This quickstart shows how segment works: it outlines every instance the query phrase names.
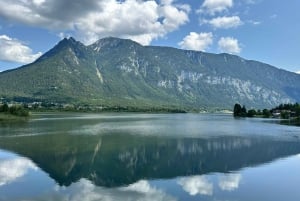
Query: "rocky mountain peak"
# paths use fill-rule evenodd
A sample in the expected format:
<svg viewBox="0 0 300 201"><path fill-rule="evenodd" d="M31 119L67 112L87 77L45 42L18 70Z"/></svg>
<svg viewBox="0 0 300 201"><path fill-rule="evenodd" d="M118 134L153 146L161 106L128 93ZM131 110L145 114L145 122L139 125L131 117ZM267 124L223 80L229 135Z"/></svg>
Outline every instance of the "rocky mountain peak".
<svg viewBox="0 0 300 201"><path fill-rule="evenodd" d="M136 42L129 39L122 39L114 37L108 37L100 39L99 40L89 46L90 47L95 51L98 52L102 49L110 49L122 47L127 46L125 47L141 46L140 44Z"/></svg>

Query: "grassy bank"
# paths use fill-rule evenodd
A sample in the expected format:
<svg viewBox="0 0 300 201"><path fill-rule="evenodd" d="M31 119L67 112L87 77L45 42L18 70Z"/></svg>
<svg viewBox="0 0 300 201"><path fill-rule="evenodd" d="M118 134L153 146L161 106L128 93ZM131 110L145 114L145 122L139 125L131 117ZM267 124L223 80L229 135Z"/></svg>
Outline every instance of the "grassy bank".
<svg viewBox="0 0 300 201"><path fill-rule="evenodd" d="M10 114L0 113L0 122L9 121L27 121L29 118L29 116L25 117L12 115Z"/></svg>
<svg viewBox="0 0 300 201"><path fill-rule="evenodd" d="M0 105L0 121L24 121L28 119L30 115L28 110L27 110L21 105L15 105L9 106L9 105L5 103L5 104Z"/></svg>

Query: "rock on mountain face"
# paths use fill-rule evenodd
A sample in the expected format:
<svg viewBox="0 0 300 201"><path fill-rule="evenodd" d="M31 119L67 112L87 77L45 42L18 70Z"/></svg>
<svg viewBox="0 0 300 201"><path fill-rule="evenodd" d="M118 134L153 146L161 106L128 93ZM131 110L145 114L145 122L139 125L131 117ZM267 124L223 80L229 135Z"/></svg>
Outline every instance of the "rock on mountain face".
<svg viewBox="0 0 300 201"><path fill-rule="evenodd" d="M0 97L9 99L30 100L38 100L67 103L82 103L107 106L131 106L140 108L161 107L176 107L193 109L206 108L231 108L237 101L250 107L270 107L282 103L300 101L300 75L276 68L266 64L255 61L251 61L229 54L214 54L176 49L167 47L143 46L130 40L115 38L104 38L89 46L86 46L72 38L61 41L53 48L33 63L16 69L0 73Z"/></svg>

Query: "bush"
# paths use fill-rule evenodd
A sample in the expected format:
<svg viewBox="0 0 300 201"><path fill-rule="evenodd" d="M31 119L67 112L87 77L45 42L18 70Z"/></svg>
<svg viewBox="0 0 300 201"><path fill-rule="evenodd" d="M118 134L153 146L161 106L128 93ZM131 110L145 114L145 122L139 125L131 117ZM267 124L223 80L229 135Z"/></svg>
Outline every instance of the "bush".
<svg viewBox="0 0 300 201"><path fill-rule="evenodd" d="M249 117L253 117L257 114L256 110L252 109L248 111L247 116Z"/></svg>
<svg viewBox="0 0 300 201"><path fill-rule="evenodd" d="M8 112L9 110L9 108L7 104L6 103L0 106L0 112Z"/></svg>
<svg viewBox="0 0 300 201"><path fill-rule="evenodd" d="M290 117L290 113L285 111L283 112L281 112L280 117L281 115L281 119L289 119Z"/></svg>
<svg viewBox="0 0 300 201"><path fill-rule="evenodd" d="M263 113L263 117L265 118L269 118L271 116L271 112L267 109L264 109L262 113Z"/></svg>
<svg viewBox="0 0 300 201"><path fill-rule="evenodd" d="M10 107L6 104L5 104L1 106L0 107L0 112L6 113L9 114L16 116L24 117L28 117L29 115L29 111L27 110L22 106L20 106L14 105Z"/></svg>

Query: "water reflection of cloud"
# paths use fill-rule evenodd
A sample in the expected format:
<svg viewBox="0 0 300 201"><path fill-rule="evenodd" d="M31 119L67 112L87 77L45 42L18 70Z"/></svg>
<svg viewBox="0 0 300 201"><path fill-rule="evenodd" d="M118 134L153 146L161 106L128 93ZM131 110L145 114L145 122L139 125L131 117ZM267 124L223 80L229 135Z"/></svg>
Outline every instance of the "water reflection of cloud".
<svg viewBox="0 0 300 201"><path fill-rule="evenodd" d="M228 175L224 175L219 178L219 186L222 190L227 191L232 191L236 189L238 189L241 179L241 175L239 174L226 174Z"/></svg>
<svg viewBox="0 0 300 201"><path fill-rule="evenodd" d="M184 191L188 192L189 194L193 196L198 194L205 195L212 195L213 193L213 184L206 179L206 177L202 176L192 176L194 177L189 177L180 179L178 182L178 184L182 186Z"/></svg>
<svg viewBox="0 0 300 201"><path fill-rule="evenodd" d="M176 199L168 195L162 191L157 189L153 187L146 181L140 181L136 183L132 184L127 187L116 188L112 189L100 187L97 187L90 182L90 180L82 179L78 182L73 184L69 187L60 187L56 186L52 195L48 195L48 200L53 200L76 201L94 201L98 200L105 201L117 201L136 200L151 201L155 200L160 201L172 201Z"/></svg>
<svg viewBox="0 0 300 201"><path fill-rule="evenodd" d="M147 200L151 201L156 200L174 200L176 199L168 195L161 190L158 189L151 186L148 181L143 180L136 183L132 184L127 187L120 188L120 190L121 190L128 193L133 193L141 195L143 197L137 197L138 199L136 200L143 200L147 201Z"/></svg>
<svg viewBox="0 0 300 201"><path fill-rule="evenodd" d="M30 169L37 170L37 168L33 162L25 158L23 158L19 157L21 158L7 159L0 161L0 186L10 183L23 176L27 173Z"/></svg>

